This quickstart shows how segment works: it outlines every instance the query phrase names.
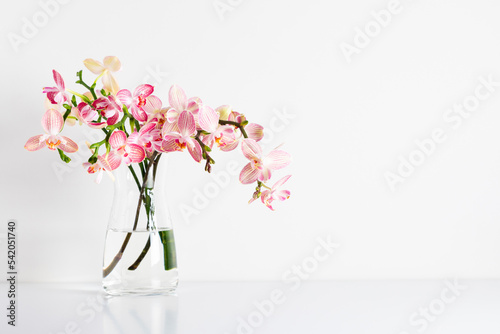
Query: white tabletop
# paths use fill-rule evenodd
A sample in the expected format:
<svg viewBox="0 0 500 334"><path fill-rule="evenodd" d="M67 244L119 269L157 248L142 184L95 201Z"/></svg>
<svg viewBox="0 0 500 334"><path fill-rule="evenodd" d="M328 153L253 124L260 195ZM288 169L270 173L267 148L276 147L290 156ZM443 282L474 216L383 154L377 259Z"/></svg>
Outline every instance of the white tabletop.
<svg viewBox="0 0 500 334"><path fill-rule="evenodd" d="M286 282L184 282L180 285L176 296L123 297L105 298L98 284L34 284L22 283L17 286L16 315L16 327L7 326L7 288L5 284L0 285L0 299L2 311L0 333L58 334L89 333L95 334L132 333L246 334L257 333L323 333L334 334L381 333L385 334L444 333L456 334L467 333L500 333L500 280L471 281L450 279L438 281L352 281Z"/></svg>

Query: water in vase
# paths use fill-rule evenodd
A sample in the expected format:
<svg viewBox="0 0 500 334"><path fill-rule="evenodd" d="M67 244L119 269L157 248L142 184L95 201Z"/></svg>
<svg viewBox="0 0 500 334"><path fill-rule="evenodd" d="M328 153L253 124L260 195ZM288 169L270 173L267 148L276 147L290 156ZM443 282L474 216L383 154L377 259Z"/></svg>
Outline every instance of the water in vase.
<svg viewBox="0 0 500 334"><path fill-rule="evenodd" d="M178 282L178 275L176 259L174 238L172 229L149 230L122 230L108 229L106 237L104 256L104 269L103 288L108 294L119 295L131 293L138 294L167 294L175 292ZM122 246L126 243L126 247Z"/></svg>

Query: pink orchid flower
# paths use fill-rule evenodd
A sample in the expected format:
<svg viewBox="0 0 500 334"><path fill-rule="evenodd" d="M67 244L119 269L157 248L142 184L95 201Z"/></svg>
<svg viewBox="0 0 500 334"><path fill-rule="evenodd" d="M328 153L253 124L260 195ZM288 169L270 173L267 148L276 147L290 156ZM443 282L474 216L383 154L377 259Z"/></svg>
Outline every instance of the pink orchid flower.
<svg viewBox="0 0 500 334"><path fill-rule="evenodd" d="M147 123L155 123L157 129L162 129L165 124L168 128L169 133L173 131L178 131L176 123L170 123L167 121L166 114L170 108L166 107L162 107L162 102L157 96L151 95L146 99L146 103L143 109L148 114L148 118Z"/></svg>
<svg viewBox="0 0 500 334"><path fill-rule="evenodd" d="M117 94L117 98L127 107L132 114L134 118L141 122L147 122L148 116L144 109L147 99L154 91L154 87L148 84L144 84L137 87L132 94L129 90L125 89L120 90Z"/></svg>
<svg viewBox="0 0 500 334"><path fill-rule="evenodd" d="M195 116L196 116L202 103L201 99L197 97L192 97L188 99L183 89L177 85L172 85L169 91L169 103L171 107L167 112L167 118L168 122L172 123L176 122L180 115L183 111L187 111L191 112ZM196 118L195 121L196 124Z"/></svg>
<svg viewBox="0 0 500 334"><path fill-rule="evenodd" d="M115 154L120 157L120 162L123 161L128 165L132 163L138 163L143 161L145 157L145 150L140 146L136 144L129 142L125 133L125 132L118 130L112 133L109 139L109 143L114 150L107 155L115 158Z"/></svg>
<svg viewBox="0 0 500 334"><path fill-rule="evenodd" d="M83 167L86 169L89 174L93 174L97 173L95 181L98 185L102 179L103 172L107 172L110 177L114 180L114 178L111 171L115 169L120 165L121 159L118 155L111 151L107 156L103 155L98 156L98 160L96 163L92 164L88 162L83 163Z"/></svg>
<svg viewBox="0 0 500 334"><path fill-rule="evenodd" d="M70 100L69 95L65 89L65 85L64 81L61 75L57 71L53 70L53 77L57 87L43 87L43 93L46 93L48 98L52 104L61 104Z"/></svg>
<svg viewBox="0 0 500 334"><path fill-rule="evenodd" d="M105 170L113 181L114 179L113 175L111 171L119 167L121 161L121 157L117 154L112 151L107 154L98 156L98 160L93 164L86 162L82 164L89 174L93 174L97 173L97 177L96 177L95 181L98 185L101 182L103 173ZM90 143L86 142L87 146L92 153L92 154L96 151L90 148Z"/></svg>
<svg viewBox="0 0 500 334"><path fill-rule="evenodd" d="M209 135L204 136L203 140L204 144L212 148L213 144L217 143L218 147L223 151L228 151L233 150L237 145L237 141L235 146L234 143L236 140L233 127L229 125L219 126L219 115L211 107L207 106L201 106L198 117L200 126L203 131L209 132Z"/></svg>
<svg viewBox="0 0 500 334"><path fill-rule="evenodd" d="M78 113L77 116L80 121L80 122L84 123L90 127L95 129L99 129L103 128L108 124L105 122L97 122L97 120L99 116L98 112L85 102L82 102L78 104L77 109Z"/></svg>
<svg viewBox="0 0 500 334"><path fill-rule="evenodd" d="M252 183L258 180L264 182L270 179L272 171L286 167L291 162L291 157L289 153L276 149L272 151L266 156L262 158L262 150L259 144L254 140L249 138L242 141L242 150L245 157L251 161L242 169L239 177L240 181L244 184Z"/></svg>
<svg viewBox="0 0 500 334"><path fill-rule="evenodd" d="M113 56L108 56L104 58L103 63L90 58L84 60L84 65L93 73L97 75L102 75L102 80L104 89L109 92L116 94L119 90L119 86L111 72L118 72L121 68L121 63L117 57Z"/></svg>
<svg viewBox="0 0 500 334"><path fill-rule="evenodd" d="M46 133L46 134L39 135L29 138L24 147L29 151L35 151L47 146L50 150L55 150L58 148L67 153L75 153L78 149L78 145L70 139L64 136L59 135L63 128L64 124L64 119L60 112L53 109L48 109L42 117L42 126Z"/></svg>
<svg viewBox="0 0 500 334"><path fill-rule="evenodd" d="M264 133L263 132L263 128L262 126L255 123L249 123L244 128L249 138L253 139L258 142L259 141L263 138ZM233 112L229 113L228 120L231 121L241 123L247 119L244 115L239 113L235 111L231 111ZM239 133L239 129L235 129Z"/></svg>
<svg viewBox="0 0 500 334"><path fill-rule="evenodd" d="M152 132L157 126L153 123L148 123L140 128L139 132L135 131L129 135L127 142L129 143L136 144L144 148L146 151L151 153L154 149L152 141L154 140L154 135Z"/></svg>
<svg viewBox="0 0 500 334"><path fill-rule="evenodd" d="M266 190L261 193L261 201L269 208L274 211L274 208L272 207L272 203L274 200L278 200L283 201L289 198L290 196L290 191L286 190L279 190L279 189L291 176L292 175L287 175L279 180L274 184L270 190Z"/></svg>
<svg viewBox="0 0 500 334"><path fill-rule="evenodd" d="M106 117L108 125L112 125L116 123L122 110L116 99L113 95L111 95L104 97L100 97L93 102L92 105L102 116Z"/></svg>
<svg viewBox="0 0 500 334"><path fill-rule="evenodd" d="M177 122L179 130L179 132L170 132L164 131L163 136L164 142L163 140L162 148L165 152L182 151L187 147L189 152L195 161L200 162L202 158L202 150L200 145L193 137L197 134L196 126L193 114L189 111L185 110L180 114Z"/></svg>

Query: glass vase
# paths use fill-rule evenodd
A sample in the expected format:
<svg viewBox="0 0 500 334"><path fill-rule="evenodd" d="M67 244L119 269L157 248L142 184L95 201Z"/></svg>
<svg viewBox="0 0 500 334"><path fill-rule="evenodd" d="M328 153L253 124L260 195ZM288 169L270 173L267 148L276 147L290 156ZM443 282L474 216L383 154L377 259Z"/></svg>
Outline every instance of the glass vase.
<svg viewBox="0 0 500 334"><path fill-rule="evenodd" d="M175 244L171 218L169 213L168 204L164 188L167 174L165 162L159 168L159 162L162 155L153 154L140 165L134 163L127 167L124 163L114 171L114 197L109 219L106 235L103 264L103 287L106 293L113 295L137 294L142 295L169 294L175 293L178 282L178 275Z"/></svg>

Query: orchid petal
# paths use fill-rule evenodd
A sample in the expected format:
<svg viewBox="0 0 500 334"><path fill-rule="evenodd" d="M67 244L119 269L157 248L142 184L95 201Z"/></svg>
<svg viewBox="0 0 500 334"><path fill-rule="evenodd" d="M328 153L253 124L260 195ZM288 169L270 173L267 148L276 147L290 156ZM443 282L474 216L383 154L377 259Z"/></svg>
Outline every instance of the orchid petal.
<svg viewBox="0 0 500 334"><path fill-rule="evenodd" d="M154 86L148 84L144 84L139 86L134 90L133 97L142 96L145 98L152 94L154 90Z"/></svg>
<svg viewBox="0 0 500 334"><path fill-rule="evenodd" d="M281 201L283 201L289 198L290 196L290 191L286 190L279 190L273 194L273 197Z"/></svg>
<svg viewBox="0 0 500 334"><path fill-rule="evenodd" d="M230 105L223 105L216 108L215 111L219 113L219 118L222 120L228 120L228 117L232 110Z"/></svg>
<svg viewBox="0 0 500 334"><path fill-rule="evenodd" d="M226 152L228 152L233 150L238 147L239 142L240 141L236 140L231 143L227 144L224 146L219 147L220 150Z"/></svg>
<svg viewBox="0 0 500 334"><path fill-rule="evenodd" d="M48 135L38 135L30 138L29 138L24 147L26 150L31 151L36 151L46 146L46 142L45 140L47 136Z"/></svg>
<svg viewBox="0 0 500 334"><path fill-rule="evenodd" d="M149 95L146 100L146 104L143 107L144 111L149 114L151 114L160 111L162 107L162 102L158 97L154 95Z"/></svg>
<svg viewBox="0 0 500 334"><path fill-rule="evenodd" d="M183 111L180 115L178 119L178 125L180 132L180 134L184 137L193 136L196 132L196 127L194 117L189 111Z"/></svg>
<svg viewBox="0 0 500 334"><path fill-rule="evenodd" d="M195 161L200 162L202 158L202 150L200 144L195 140L191 140L189 143L188 147L188 151Z"/></svg>
<svg viewBox="0 0 500 334"><path fill-rule="evenodd" d="M251 123L247 125L246 125L244 129L247 134L249 138L253 139L257 142L261 140L263 138L264 134L263 130L264 128L262 126L255 123Z"/></svg>
<svg viewBox="0 0 500 334"><path fill-rule="evenodd" d="M167 120L169 123L173 123L177 120L179 116L179 112L174 108L171 108L167 111L166 116Z"/></svg>
<svg viewBox="0 0 500 334"><path fill-rule="evenodd" d="M268 181L271 177L271 170L269 167L265 166L263 166L263 168L257 171L259 171L258 178L258 180L264 182Z"/></svg>
<svg viewBox="0 0 500 334"><path fill-rule="evenodd" d="M99 62L93 59L88 58L83 61L84 65L93 73L97 75L101 74L105 69L105 68L102 63Z"/></svg>
<svg viewBox="0 0 500 334"><path fill-rule="evenodd" d="M177 141L180 137L180 135L172 134L171 135L167 135L162 143L162 149L167 152L179 151L180 149L178 143L177 145Z"/></svg>
<svg viewBox="0 0 500 334"><path fill-rule="evenodd" d="M49 134L52 135L56 135L61 132L62 128L63 128L64 122L63 117L59 111L52 109L48 109L42 118L42 126L45 131Z"/></svg>
<svg viewBox="0 0 500 334"><path fill-rule="evenodd" d="M291 157L290 154L284 151L278 150L272 150L263 160L263 164L267 167L273 170L275 170L283 168L287 166L288 166L291 161Z"/></svg>
<svg viewBox="0 0 500 334"><path fill-rule="evenodd" d="M67 137L63 136L59 136L60 139L62 139L60 144L58 146L61 150L67 153L73 153L77 151L78 151L78 146L74 141Z"/></svg>
<svg viewBox="0 0 500 334"><path fill-rule="evenodd" d="M65 91L65 86L64 81L61 75L55 70L53 70L53 77L56 84L60 91Z"/></svg>
<svg viewBox="0 0 500 334"><path fill-rule="evenodd" d="M119 100L122 103L128 108L130 108L130 106L132 103L132 95L130 91L126 89L121 89L123 90L118 91L116 95L116 96Z"/></svg>
<svg viewBox="0 0 500 334"><path fill-rule="evenodd" d="M192 97L188 99L186 104L187 104L186 110L187 110L193 113L194 114L198 113L201 105L202 105L202 100L198 97Z"/></svg>
<svg viewBox="0 0 500 334"><path fill-rule="evenodd" d="M113 72L119 71L121 68L121 63L119 59L115 56L108 56L104 58L103 63L105 67L109 70Z"/></svg>
<svg viewBox="0 0 500 334"><path fill-rule="evenodd" d="M291 176L292 175L288 175L284 177L279 180L272 186L272 190L275 190L282 186Z"/></svg>
<svg viewBox="0 0 500 334"><path fill-rule="evenodd" d="M163 125L161 133L164 134L171 132L176 132L178 133L180 131L178 127L177 122L173 123L165 122Z"/></svg>
<svg viewBox="0 0 500 334"><path fill-rule="evenodd" d="M115 125L113 124L117 123L119 117L119 113L117 112L115 112L112 116L107 119L107 124L110 125Z"/></svg>
<svg viewBox="0 0 500 334"><path fill-rule="evenodd" d="M241 145L243 153L246 158L250 160L259 159L262 153L262 150L260 146L255 140L251 139L248 138L243 140Z"/></svg>
<svg viewBox="0 0 500 334"><path fill-rule="evenodd" d="M103 76L102 78L103 86L105 90L114 94L116 94L120 89L118 84L116 80L112 74L108 72L106 72Z"/></svg>
<svg viewBox="0 0 500 334"><path fill-rule="evenodd" d="M212 133L216 131L218 126L219 116L211 107L207 106L203 106L200 111L198 115L198 121L201 128L206 131L210 133Z"/></svg>
<svg viewBox="0 0 500 334"><path fill-rule="evenodd" d="M96 123L92 122L88 122L90 123L87 123L90 128L97 129L101 129L107 126L109 124L105 122Z"/></svg>
<svg viewBox="0 0 500 334"><path fill-rule="evenodd" d="M137 105L133 105L130 107L130 111L134 118L141 122L143 122L147 120L147 115L145 111L141 108L136 106Z"/></svg>
<svg viewBox="0 0 500 334"><path fill-rule="evenodd" d="M143 125L140 130L141 135L143 135L147 133L152 131L156 126L157 125L153 123L150 123Z"/></svg>
<svg viewBox="0 0 500 334"><path fill-rule="evenodd" d="M127 148L128 157L129 157L132 163L137 163L142 162L145 158L145 150L140 146L136 144L129 144Z"/></svg>
<svg viewBox="0 0 500 334"><path fill-rule="evenodd" d="M99 163L108 171L111 171L116 169L120 166L122 158L120 155L113 151L111 151L106 155L98 156Z"/></svg>
<svg viewBox="0 0 500 334"><path fill-rule="evenodd" d="M185 110L187 106L187 98L185 93L183 89L177 85L172 85L169 91L169 105L178 111L181 112Z"/></svg>
<svg viewBox="0 0 500 334"><path fill-rule="evenodd" d="M254 169L251 164L252 163L248 163L248 164L244 166L240 173L239 179L241 183L245 184L249 184L254 182L257 180L259 172L258 169Z"/></svg>
<svg viewBox="0 0 500 334"><path fill-rule="evenodd" d="M113 149L118 149L122 147L126 144L127 137L125 133L126 132L120 131L122 130L117 130L112 133L109 138L109 143Z"/></svg>

